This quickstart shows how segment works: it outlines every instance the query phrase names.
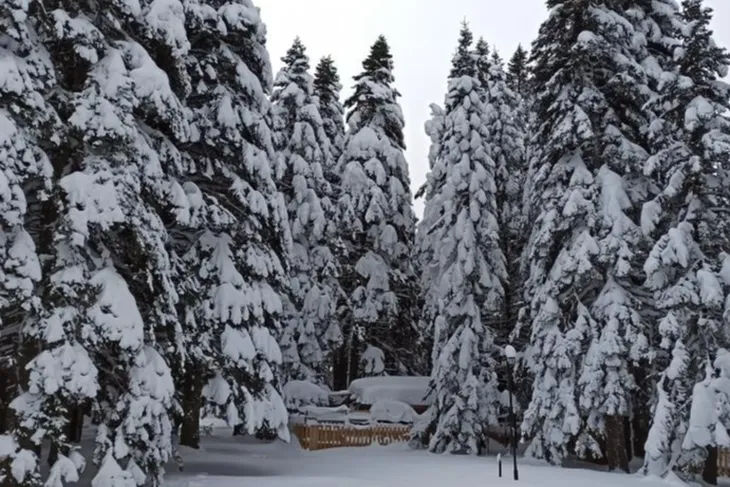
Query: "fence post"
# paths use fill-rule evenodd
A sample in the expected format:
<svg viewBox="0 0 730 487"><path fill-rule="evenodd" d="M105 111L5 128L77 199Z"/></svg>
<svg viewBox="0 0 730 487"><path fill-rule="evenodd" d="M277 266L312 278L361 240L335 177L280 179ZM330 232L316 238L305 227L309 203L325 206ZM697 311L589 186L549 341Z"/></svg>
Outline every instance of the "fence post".
<svg viewBox="0 0 730 487"><path fill-rule="evenodd" d="M319 426L314 425L309 427L310 446L310 450L314 451L319 448Z"/></svg>

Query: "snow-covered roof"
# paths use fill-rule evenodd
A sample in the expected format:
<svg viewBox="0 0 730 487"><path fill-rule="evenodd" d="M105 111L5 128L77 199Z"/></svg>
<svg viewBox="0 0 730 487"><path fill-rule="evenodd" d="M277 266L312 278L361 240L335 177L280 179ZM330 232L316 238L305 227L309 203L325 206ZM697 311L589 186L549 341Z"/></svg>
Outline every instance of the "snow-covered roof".
<svg viewBox="0 0 730 487"><path fill-rule="evenodd" d="M385 400L399 401L413 406L420 405L430 405L431 399L426 397L429 385L429 377L407 376L389 376L387 377L373 377L358 379L352 382L349 387L349 391L359 404L372 405L379 401Z"/></svg>

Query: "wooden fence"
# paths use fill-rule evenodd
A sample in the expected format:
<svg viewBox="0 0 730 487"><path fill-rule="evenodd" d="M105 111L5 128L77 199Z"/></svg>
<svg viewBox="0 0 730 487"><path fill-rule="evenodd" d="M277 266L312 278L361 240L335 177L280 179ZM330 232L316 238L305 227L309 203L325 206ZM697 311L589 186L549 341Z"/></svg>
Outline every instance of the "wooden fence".
<svg viewBox="0 0 730 487"><path fill-rule="evenodd" d="M354 427L346 425L328 424L315 424L311 425L295 424L292 429L303 449L312 451L331 448L346 447L357 447L368 446L372 444L387 445L394 443L403 443L409 440L411 425L374 425L363 427Z"/></svg>
<svg viewBox="0 0 730 487"><path fill-rule="evenodd" d="M718 476L723 477L730 477L730 449L726 448L720 448L718 452Z"/></svg>

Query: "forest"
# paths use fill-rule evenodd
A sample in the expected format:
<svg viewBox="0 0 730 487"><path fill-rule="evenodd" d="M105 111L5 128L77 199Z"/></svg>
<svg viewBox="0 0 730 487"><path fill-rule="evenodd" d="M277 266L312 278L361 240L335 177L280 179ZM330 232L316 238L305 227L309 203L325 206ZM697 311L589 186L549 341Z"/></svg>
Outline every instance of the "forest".
<svg viewBox="0 0 730 487"><path fill-rule="evenodd" d="M465 24L454 27L454 53L443 100L433 104L424 130L430 144L427 183L412 192L403 131L405 123L388 39L377 37L354 80L341 80L332 57L311 61L298 33L274 76L266 40L265 13L250 0L5 0L0 3L0 433L0 486L59 487L78 480L87 463L97 469L95 487L161 486L180 445L199 448L202 417L224 418L236 435L289 440L289 421L281 390L289 381L306 381L335 392L358 378L376 376L429 376L432 403L412 432L410 446L438 453L485 455L487 428L504 420L502 397L510 373L526 455L560 466L569 458L586 459L628 473L631 459L641 457L643 474L693 473L716 485L718 449L730 446L730 89L727 80L730 54L713 41L712 10L699 0L547 0L549 12L529 50L520 46L507 60ZM94 452L80 452L81 431L94 427ZM415 218L413 198L425 201L423 218ZM514 364L504 357L507 345L518 351ZM352 84L351 95L342 97L343 83Z"/></svg>

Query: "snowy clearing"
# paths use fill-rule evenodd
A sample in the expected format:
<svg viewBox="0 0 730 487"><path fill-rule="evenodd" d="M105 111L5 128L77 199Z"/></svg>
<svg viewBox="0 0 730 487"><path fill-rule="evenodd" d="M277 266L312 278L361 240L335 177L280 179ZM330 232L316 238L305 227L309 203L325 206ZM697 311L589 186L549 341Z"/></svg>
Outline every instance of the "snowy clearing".
<svg viewBox="0 0 730 487"><path fill-rule="evenodd" d="M261 487L440 487L452 484L457 478L463 487L513 485L510 457L504 458L503 477L499 479L495 457L473 457L431 454L427 452L411 450L407 445L380 446L335 449L312 452L302 451L294 437L292 445L279 442L264 444L245 439L228 437L226 432L217 431L215 436L203 438L201 451L182 449L186 469L181 473L171 467L164 487L236 487L250 485ZM519 459L520 486L598 487L648 487L678 485L664 480L584 470L554 468Z"/></svg>

